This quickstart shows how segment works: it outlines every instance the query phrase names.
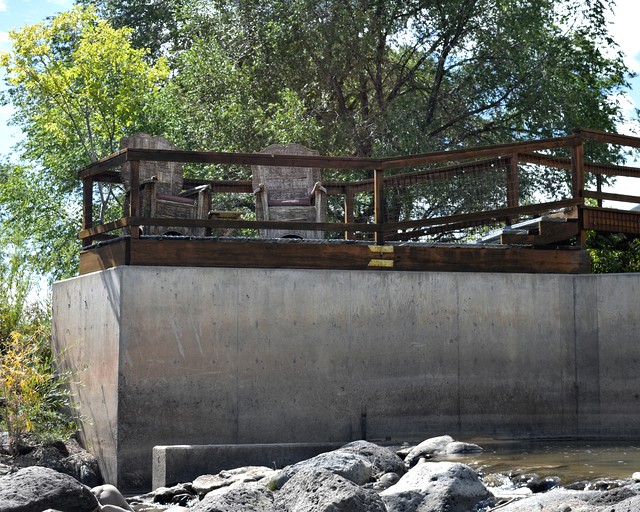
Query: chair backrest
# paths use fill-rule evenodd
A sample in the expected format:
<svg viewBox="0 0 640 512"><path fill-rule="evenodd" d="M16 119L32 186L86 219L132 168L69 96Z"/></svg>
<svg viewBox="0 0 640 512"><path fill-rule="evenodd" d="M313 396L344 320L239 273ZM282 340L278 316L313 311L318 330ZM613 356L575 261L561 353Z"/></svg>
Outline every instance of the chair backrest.
<svg viewBox="0 0 640 512"><path fill-rule="evenodd" d="M254 165L252 169L252 182L254 190L262 183L266 188L269 202L275 204L281 201L285 202L305 200L309 198L315 183L321 181L321 172L319 168L307 168L280 166ZM280 155L303 155L318 156L319 152L298 144L291 143L286 145L275 144L263 149L260 153Z"/></svg>
<svg viewBox="0 0 640 512"><path fill-rule="evenodd" d="M140 166L140 181L151 179L154 175L157 178L156 189L158 193L177 196L182 189L183 185L183 164L175 162L165 162L141 161ZM170 150L180 149L164 137L158 136L151 136L145 133L138 133L132 136L120 138L120 149L129 148ZM121 176L126 188L129 189L131 185L130 180L130 164L128 163L123 166Z"/></svg>

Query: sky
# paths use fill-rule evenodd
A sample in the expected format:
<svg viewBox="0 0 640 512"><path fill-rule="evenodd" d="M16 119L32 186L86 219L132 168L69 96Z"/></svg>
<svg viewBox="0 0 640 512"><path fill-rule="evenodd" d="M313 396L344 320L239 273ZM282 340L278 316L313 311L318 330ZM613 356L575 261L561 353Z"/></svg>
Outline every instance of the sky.
<svg viewBox="0 0 640 512"><path fill-rule="evenodd" d="M47 17L63 11L69 10L73 5L73 0L0 0L0 51L10 51L8 31L41 21ZM615 0L616 5L611 20L610 32L619 45L626 57L626 63L630 70L640 74L640 37L638 37L638 19L640 15L640 2L636 0ZM20 133L16 128L7 126L8 120L11 114L11 107L0 107L0 158L10 154L12 146L19 140ZM640 108L640 78L634 78L632 82L632 90L621 100L631 115L635 108ZM614 190L625 190L620 193L631 193L635 195L640 195L640 184L638 179L627 178L618 180ZM621 133L629 133L629 127L623 125L617 130ZM634 205L616 204L615 207L629 207ZM631 187L635 192L630 191Z"/></svg>

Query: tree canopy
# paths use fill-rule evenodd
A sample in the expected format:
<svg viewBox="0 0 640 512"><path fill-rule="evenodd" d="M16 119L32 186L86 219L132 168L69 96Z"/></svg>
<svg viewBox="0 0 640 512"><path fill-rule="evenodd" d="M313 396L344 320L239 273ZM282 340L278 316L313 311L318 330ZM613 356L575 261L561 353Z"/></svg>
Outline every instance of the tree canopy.
<svg viewBox="0 0 640 512"><path fill-rule="evenodd" d="M598 1L559 1L465 0L429 1L295 0L289 1L255 0L239 2L192 2L184 14L183 38L191 44L172 59L176 72L171 93L190 101L174 101L178 117L185 120L178 131L195 144L211 146L228 135L222 129L206 137L198 133L201 112L228 113L228 102L235 103L234 121L243 133L254 134L256 126L280 116L295 97L297 120L310 119L319 130L310 132L307 141L324 152L365 156L411 153L482 143L504 142L516 139L563 134L579 125L611 131L623 115L614 95L627 86L628 71L620 54L609 50L616 45L607 32L603 4ZM227 94L219 94L216 87L222 78ZM264 143L251 136L249 150ZM259 119L251 111L257 107L267 119ZM289 130L299 127L294 121Z"/></svg>

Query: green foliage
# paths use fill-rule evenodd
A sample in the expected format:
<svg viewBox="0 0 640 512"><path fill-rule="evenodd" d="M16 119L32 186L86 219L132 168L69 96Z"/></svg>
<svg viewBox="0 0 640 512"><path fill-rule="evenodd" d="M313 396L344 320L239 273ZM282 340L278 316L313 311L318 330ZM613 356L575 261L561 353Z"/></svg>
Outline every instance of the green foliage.
<svg viewBox="0 0 640 512"><path fill-rule="evenodd" d="M80 225L80 184L76 172L80 168L118 150L120 137L144 130L154 131L154 123L146 106L157 94L168 73L168 67L162 58L153 65L146 63L146 52L130 45L131 29L115 29L98 17L94 9L75 8L46 21L11 32L12 51L0 55L0 65L5 69L8 91L3 99L15 107L12 123L22 129L25 138L20 146L25 164L3 164L0 173L0 242L21 246L32 257L33 271L64 278L76 272L79 248L75 235ZM95 218L104 219L106 199L113 193L110 185L98 188L96 202L102 206Z"/></svg>
<svg viewBox="0 0 640 512"><path fill-rule="evenodd" d="M609 273L640 272L640 238L630 238L623 234L598 234L594 232L588 232L587 242L592 264L592 269L594 273Z"/></svg>
<svg viewBox="0 0 640 512"><path fill-rule="evenodd" d="M180 13L182 7L188 4L190 0L77 0L76 3L87 6L95 6L101 17L108 19L115 28L123 28L128 27L133 29L132 41L133 47L149 49L151 58L155 58L164 53L169 52L180 35L179 31L181 22Z"/></svg>
<svg viewBox="0 0 640 512"><path fill-rule="evenodd" d="M75 424L68 416L71 400L65 386L71 375L56 373L50 349L50 318L48 305L38 302L32 297L33 287L24 270L24 264L18 257L12 257L8 263L0 263L0 427L8 432L10 453L16 454L21 440L27 433L43 440L66 439L76 431Z"/></svg>
<svg viewBox="0 0 640 512"><path fill-rule="evenodd" d="M129 42L131 29L116 30L99 18L93 9L75 8L48 21L25 27L19 31L10 32L12 51L2 55L0 62L6 70L9 87L9 99L16 109L12 122L25 132L24 155L28 160L37 162L69 188L76 188L75 172L79 167L117 150L120 137L150 124L144 113L144 106L155 94L169 71L161 58L154 67L144 63L145 51L133 48Z"/></svg>
<svg viewBox="0 0 640 512"><path fill-rule="evenodd" d="M7 162L0 165L0 246L4 255L18 252L21 261L27 265L31 274L47 275L51 279L60 279L73 276L77 273L79 246L76 236L79 225L81 196L75 189L65 194L57 193L59 184L47 173L38 172L27 166Z"/></svg>
<svg viewBox="0 0 640 512"><path fill-rule="evenodd" d="M203 116L218 117L232 108L235 134L248 136L244 149L253 149L255 124L269 122L271 110L264 105L285 105L279 95L286 90L297 96L299 115L290 120L289 134L297 122L313 120L320 133L309 137L324 154L352 154L365 156L412 153L539 136L562 135L579 125L612 130L622 111L612 96L626 86L627 70L620 55L605 53L605 48L616 47L606 29L604 6L599 2L535 0L527 3L508 0L451 0L436 3L423 0L375 2L294 0L290 1L254 0L246 2L195 2L185 16L183 30L193 44L175 60L179 86L170 93L182 98L189 109L201 113L190 129L202 129ZM232 94L223 100L215 83L222 77ZM226 137L215 132L211 137L216 144ZM213 59L224 66L200 65ZM192 85L214 83L212 90ZM189 116L179 128L189 130Z"/></svg>

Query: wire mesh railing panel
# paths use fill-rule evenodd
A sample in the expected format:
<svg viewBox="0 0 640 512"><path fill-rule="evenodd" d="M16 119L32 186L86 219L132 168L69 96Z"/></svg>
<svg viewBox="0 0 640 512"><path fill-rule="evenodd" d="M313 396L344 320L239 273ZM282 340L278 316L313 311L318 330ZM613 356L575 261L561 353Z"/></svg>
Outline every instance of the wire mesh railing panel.
<svg viewBox="0 0 640 512"><path fill-rule="evenodd" d="M637 208L640 203L640 150L635 148L590 141L588 147L591 151L586 155L585 170L585 195L587 199L587 205L616 209L627 210Z"/></svg>

